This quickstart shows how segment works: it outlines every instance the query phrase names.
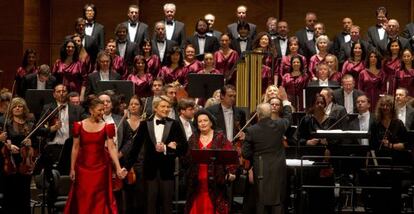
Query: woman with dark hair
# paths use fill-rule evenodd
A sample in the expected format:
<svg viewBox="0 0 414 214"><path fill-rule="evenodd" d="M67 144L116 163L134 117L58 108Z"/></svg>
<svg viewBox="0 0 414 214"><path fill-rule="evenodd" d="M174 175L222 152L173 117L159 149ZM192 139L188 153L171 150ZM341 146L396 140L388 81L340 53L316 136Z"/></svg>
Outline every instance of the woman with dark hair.
<svg viewBox="0 0 414 214"><path fill-rule="evenodd" d="M128 76L128 67L123 58L117 54L117 44L115 39L111 38L107 41L105 48L105 52L106 52L111 56L112 64L112 70L121 75L122 79L126 79Z"/></svg>
<svg viewBox="0 0 414 214"><path fill-rule="evenodd" d="M289 53L288 55L282 57L281 62L279 68L279 73L280 77L283 77L285 74L290 72L291 70L291 66L290 61L291 63L291 57L294 56L298 55L299 56L302 58L302 62L304 62L304 69L306 72L307 68L307 62L306 58L298 53L299 49L299 41L297 37L295 36L293 36L288 39L288 43Z"/></svg>
<svg viewBox="0 0 414 214"><path fill-rule="evenodd" d="M270 36L267 32L259 32L256 36L253 42L252 48L254 52L259 53L263 53L264 55L263 59L262 60L262 91L264 92L267 86L271 84L273 84L274 79L275 80L277 85L278 77L278 69L276 61L277 57L277 53L273 43Z"/></svg>
<svg viewBox="0 0 414 214"><path fill-rule="evenodd" d="M414 58L413 53L410 49L405 49L402 53L402 57L401 62L402 60L401 66L401 70L400 68L397 72L398 87L402 87L407 89L409 93L408 95L412 97L414 97Z"/></svg>
<svg viewBox="0 0 414 214"><path fill-rule="evenodd" d="M152 95L151 92L151 86L153 78L151 74L146 71L148 71L146 61L143 55L137 55L134 59L133 69L132 73L128 75L127 80L129 80L133 82L135 87L135 94L140 97L148 97Z"/></svg>
<svg viewBox="0 0 414 214"><path fill-rule="evenodd" d="M24 53L21 66L17 69L15 77L16 92L19 96L23 97L26 95L22 94L25 88L21 86L23 80L26 75L34 73L37 73L38 69L37 64L37 54L35 50L31 49L26 49Z"/></svg>
<svg viewBox="0 0 414 214"><path fill-rule="evenodd" d="M359 74L358 81L358 89L364 92L371 102L371 106L370 111L373 112L380 95L384 93L384 88L385 74L381 68L382 61L379 52L374 49L368 52L368 56L366 60L366 69L362 70Z"/></svg>
<svg viewBox="0 0 414 214"><path fill-rule="evenodd" d="M387 48L385 59L383 63L383 72L384 70L386 76L385 83L385 90L386 94L393 95L396 89L395 86L395 78L397 71L401 69L401 64L402 66L401 60L402 46L399 40L393 40L388 43Z"/></svg>
<svg viewBox="0 0 414 214"><path fill-rule="evenodd" d="M220 49L214 53L215 68L220 71L220 73L224 75L225 78L227 83L235 85L236 77L237 72L236 71L235 66L239 57L238 52L230 48L231 40L231 38L229 34L225 33L220 36Z"/></svg>
<svg viewBox="0 0 414 214"><path fill-rule="evenodd" d="M337 82L339 84L341 84L342 74L338 69L338 60L336 56L332 54L328 54L325 58L325 63L328 65L329 69L329 80Z"/></svg>
<svg viewBox="0 0 414 214"><path fill-rule="evenodd" d="M354 42L351 47L351 51L350 58L344 62L342 69L342 74L344 75L349 74L353 76L356 83L356 88L358 88L358 80L360 72L364 70L365 68L365 61L366 57L365 48L362 43L356 42Z"/></svg>
<svg viewBox="0 0 414 214"><path fill-rule="evenodd" d="M81 61L82 62L85 69L88 74L94 71L94 65L91 64L91 60L89 55L86 50L83 46L82 41L82 36L76 33L72 35L71 40L73 40L77 46L79 51L79 61Z"/></svg>
<svg viewBox="0 0 414 214"><path fill-rule="evenodd" d="M168 84L177 81L181 84L184 84L186 72L184 66L184 61L181 49L177 46L174 46L171 50L167 55L167 60L166 66L163 66L160 71L158 75L158 77L163 79L165 84Z"/></svg>
<svg viewBox="0 0 414 214"><path fill-rule="evenodd" d="M27 137L34 127L33 115L30 113L25 100L19 97L15 97L11 101L9 112L4 132L6 137L5 141L1 143L2 150L2 154L8 154L12 157L7 161L12 161L8 165L6 159L2 160L3 164L11 166L7 172L3 166L2 168L2 174L4 174L4 193L4 197L2 205L4 213L30 213L30 191L31 175L35 165L31 163L32 159L29 155L33 156L32 143L37 136L33 135L29 138ZM22 156L26 153L26 157Z"/></svg>
<svg viewBox="0 0 414 214"><path fill-rule="evenodd" d="M157 54L153 54L152 52L152 48L151 41L148 39L144 39L139 46L141 51L141 56L142 54L145 58L147 66L147 72L151 74L153 77L154 78L158 76L159 71L161 67L161 64L159 56Z"/></svg>
<svg viewBox="0 0 414 214"><path fill-rule="evenodd" d="M106 124L103 120L104 105L102 101L98 99L93 99L89 105L89 110L90 116L86 119L74 123L73 134L73 144L72 148L70 178L73 182L71 189L69 193L64 212L65 214L78 213L118 213L116 203L112 191L112 168L114 163L116 169L116 173L119 178L125 177L126 173L126 169L122 169L119 162L117 148L113 138L115 135L115 128L113 124Z"/></svg>
<svg viewBox="0 0 414 214"><path fill-rule="evenodd" d="M285 88L288 95L288 100L292 102L294 107L298 111L305 111L303 100L303 89L305 89L308 83L309 79L308 75L304 71L304 64L301 56L297 55L291 57L291 71L283 76L282 81L282 86Z"/></svg>
<svg viewBox="0 0 414 214"><path fill-rule="evenodd" d="M228 214L231 206L226 195L226 181L233 181L235 178L235 166L217 165L214 166L214 171L210 170L209 164L198 164L192 161L191 150L196 149L209 149L234 150L233 145L227 139L224 133L220 131L215 131L215 120L212 114L205 110L199 110L194 117L194 124L196 128L196 132L189 138L189 148L187 154L184 159L184 166L188 168L187 175L187 199L185 209L185 214ZM213 180L209 179L211 177L215 178Z"/></svg>
<svg viewBox="0 0 414 214"><path fill-rule="evenodd" d="M56 78L58 84L62 84L66 86L69 91L75 91L79 93L83 102L83 99L85 92L87 76L87 72L83 66L83 63L79 59L79 50L77 44L72 40L67 40L62 46L60 52L60 58L56 60L55 64L54 64L52 69L52 73Z"/></svg>
<svg viewBox="0 0 414 214"><path fill-rule="evenodd" d="M99 51L104 49L104 41L105 43L104 36L104 26L101 24L96 22L97 10L96 6L92 3L88 3L84 5L83 10L83 17L86 21L85 32L86 35L93 37L99 47Z"/></svg>

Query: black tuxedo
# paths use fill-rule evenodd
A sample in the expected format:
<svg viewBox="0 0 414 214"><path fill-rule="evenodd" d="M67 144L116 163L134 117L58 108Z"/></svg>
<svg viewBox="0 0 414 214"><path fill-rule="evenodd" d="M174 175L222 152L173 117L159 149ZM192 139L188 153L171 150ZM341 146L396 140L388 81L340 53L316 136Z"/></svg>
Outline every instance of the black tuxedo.
<svg viewBox="0 0 414 214"><path fill-rule="evenodd" d="M138 45L134 42L132 42L127 39L125 43L126 45L124 56L124 58L123 56L124 61L128 67L129 68L133 66L133 61L135 57L138 53ZM120 55L119 50L119 41L116 42L117 47L116 51L117 55L121 56Z"/></svg>
<svg viewBox="0 0 414 214"><path fill-rule="evenodd" d="M238 38L234 39L232 39L231 44L231 48L236 51L241 57L242 53L240 45L240 39ZM253 40L249 38L247 38L246 43L247 41L246 50L246 51L250 51L252 50L252 46Z"/></svg>
<svg viewBox="0 0 414 214"><path fill-rule="evenodd" d="M172 49L173 47L178 45L175 41L171 40L169 40L165 39L165 44L164 46L165 50L164 57L165 58L161 59L160 54L160 52L157 45L157 41L156 39L152 39L151 43L152 49L152 53L158 55L156 56L160 57L161 65L164 66L165 66L167 62L168 54Z"/></svg>
<svg viewBox="0 0 414 214"><path fill-rule="evenodd" d="M406 105L406 115L405 119L404 123L405 121L405 126L407 129L408 130L414 130L414 108L409 106L410 105Z"/></svg>
<svg viewBox="0 0 414 214"><path fill-rule="evenodd" d="M219 49L219 45L218 41L215 37L209 36L205 36L205 42L204 53L208 53L207 52L213 53ZM200 54L200 49L199 44L198 37L199 36L195 35L194 36L187 38L186 44L191 44L194 46L195 50L195 54L198 55Z"/></svg>
<svg viewBox="0 0 414 214"><path fill-rule="evenodd" d="M22 83L19 87L21 88L21 94L18 95L25 98L25 92L29 89L37 89L37 87L38 75L35 73L25 75L22 81ZM56 79L55 77L51 75L45 84L45 89L54 89L54 88L57 83L56 84Z"/></svg>
<svg viewBox="0 0 414 214"><path fill-rule="evenodd" d="M185 24L179 21L174 20L174 30L172 36L170 40L175 41L179 46L183 48L184 44L185 46L186 37ZM164 19L164 23L167 28L167 23ZM154 34L153 39L155 39L155 35Z"/></svg>
<svg viewBox="0 0 414 214"><path fill-rule="evenodd" d="M410 46L411 46L411 50L414 50L414 23L410 23L406 25L404 30L401 35L403 37L409 40Z"/></svg>
<svg viewBox="0 0 414 214"><path fill-rule="evenodd" d="M256 194L255 197L257 201L256 209L257 213L263 213L264 206L274 207L271 209L281 209L284 203L286 187L286 161L285 150L283 146L283 137L286 131L290 127L291 121L291 110L290 106L283 106L283 115L282 119L272 120L269 118L265 118L248 128L247 127L245 141L243 144L242 155L248 159L253 159L254 181L254 185ZM262 161L263 180L258 179L260 169L260 157Z"/></svg>
<svg viewBox="0 0 414 214"><path fill-rule="evenodd" d="M276 39L272 40L274 42L277 52L277 58L281 58L283 57L280 44L280 37L276 37ZM288 44L286 45L286 50L285 55L288 55L290 53ZM287 38L286 37L286 42L288 43Z"/></svg>
<svg viewBox="0 0 414 214"><path fill-rule="evenodd" d="M87 95L93 94L97 94L98 90L98 87L97 82L101 80L100 73L101 72L96 71L88 75L86 88L85 93ZM121 78L120 74L119 74L115 72L109 72L109 80L120 80Z"/></svg>
<svg viewBox="0 0 414 214"><path fill-rule="evenodd" d="M348 122L344 128L343 130L361 130L359 119L360 118L356 117L352 119L348 121ZM371 128L372 126L375 122L376 121L375 116L373 113L368 114L370 115L368 127L368 131L369 133L371 132ZM345 138L344 143L353 144L360 144L360 139L346 139Z"/></svg>
<svg viewBox="0 0 414 214"><path fill-rule="evenodd" d="M148 36L148 25L142 22L137 22L137 29L136 34L134 40L135 41L131 41L129 34L128 32L127 35L127 40L131 42L133 42L138 45L140 45L142 41L146 38L150 38ZM128 21L121 23L126 26L129 27L129 23Z"/></svg>
<svg viewBox="0 0 414 214"><path fill-rule="evenodd" d="M338 63L341 65L347 60L349 59L351 55L352 41L352 40L348 42L341 45L338 58ZM372 50L371 49L371 46L367 41L359 39L361 40L357 41L362 45L362 47L367 55L368 55L368 51ZM369 56L365 56L367 57Z"/></svg>
<svg viewBox="0 0 414 214"><path fill-rule="evenodd" d="M207 32L207 35L210 36L214 37L218 40L216 41L220 41L220 38L222 34L222 32L215 30L211 30L213 31L209 30L211 31Z"/></svg>
<svg viewBox="0 0 414 214"><path fill-rule="evenodd" d="M97 55L100 49L96 39L94 37L86 35L83 36L84 43L83 47L84 47L90 58L93 64L95 62ZM69 35L65 37L65 41L70 40L73 35Z"/></svg>
<svg viewBox="0 0 414 214"><path fill-rule="evenodd" d="M307 32L306 28L304 28L300 29L300 30L295 33L297 34L295 34L299 41L299 47L302 51L302 54L305 48L305 43L306 45L307 41L309 41L307 37ZM314 38L315 40L315 36L314 34Z"/></svg>
<svg viewBox="0 0 414 214"><path fill-rule="evenodd" d="M339 88L339 89L334 90L333 95L335 100L337 104L344 106L344 92L343 88ZM357 89L354 89L353 92L353 103L354 111L352 112L356 112L356 100L358 96L363 95L365 93Z"/></svg>
<svg viewBox="0 0 414 214"><path fill-rule="evenodd" d="M215 116L216 120L216 129L218 130L222 130L226 135L227 133L222 105L220 103L215 105L214 105L207 108L208 111ZM233 126L233 136L236 135L240 128L244 126L246 122L246 116L245 112L241 109L237 107L233 107L233 121L234 119Z"/></svg>
<svg viewBox="0 0 414 214"><path fill-rule="evenodd" d="M104 30L104 26L102 24L95 22L94 21L91 37L93 37L93 38L98 46L100 50L104 50L105 48Z"/></svg>
<svg viewBox="0 0 414 214"><path fill-rule="evenodd" d="M237 28L238 22L230 24L227 27L227 31L232 37L234 39L239 37L239 32L238 34ZM256 32L256 25L251 23L248 23L250 29L248 37L253 40L254 38L255 40Z"/></svg>
<svg viewBox="0 0 414 214"><path fill-rule="evenodd" d="M147 195L147 205L149 214L156 213L157 200L158 194L161 200L160 202L163 212L167 214L172 213L172 202L174 183L175 157L183 155L187 152L188 145L178 122L168 118L165 118L165 124L161 142L165 144L167 150L166 154L157 152L155 148L156 143L154 117L147 120L149 121L142 122L138 129L137 137L135 138L129 154L127 156L127 162L126 166L129 170L136 161L143 145L144 145L144 161L143 172L146 182L148 190ZM172 142L176 142L177 146L175 150L168 147L167 145Z"/></svg>
<svg viewBox="0 0 414 214"><path fill-rule="evenodd" d="M350 33L342 32L338 34L337 34L334 39L333 42L333 53L338 57L339 57L339 53L342 45L346 43L344 38L346 35L350 35L348 34Z"/></svg>
<svg viewBox="0 0 414 214"><path fill-rule="evenodd" d="M342 106L336 103L332 103L331 111L330 112L328 116L332 118L335 122L339 122L331 129L343 129L343 128L347 122L346 118L343 118L347 113L346 109ZM343 121L338 121L341 119Z"/></svg>

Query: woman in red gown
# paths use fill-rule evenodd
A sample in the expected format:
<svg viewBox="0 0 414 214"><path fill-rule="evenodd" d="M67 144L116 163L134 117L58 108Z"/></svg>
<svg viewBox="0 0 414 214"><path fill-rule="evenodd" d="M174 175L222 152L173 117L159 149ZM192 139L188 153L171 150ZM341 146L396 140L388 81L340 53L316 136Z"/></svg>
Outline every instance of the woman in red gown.
<svg viewBox="0 0 414 214"><path fill-rule="evenodd" d="M397 71L398 81L398 87L402 87L407 89L409 93L409 96L413 97L414 95L414 62L413 53L410 49L405 49L402 54L402 65L401 69Z"/></svg>
<svg viewBox="0 0 414 214"><path fill-rule="evenodd" d="M297 55L301 57L303 62L304 62L304 69L306 72L307 68L307 63L306 58L298 53L299 47L299 41L297 37L295 36L293 36L288 39L289 54L285 56L283 56L279 67L279 73L280 77L284 77L282 76L291 71L291 63L290 65L291 58L292 56L296 56Z"/></svg>
<svg viewBox="0 0 414 214"><path fill-rule="evenodd" d="M177 81L181 84L184 84L184 82L186 78L186 70L184 67L184 61L181 49L177 46L174 46L171 50L167 55L167 60L166 65L162 67L158 75L158 78L162 78L163 79L165 84L168 84Z"/></svg>
<svg viewBox="0 0 414 214"><path fill-rule="evenodd" d="M149 73L155 78L157 77L161 67L161 63L160 59L158 55L152 53L152 49L151 42L149 39L144 39L141 43L140 45L141 55L143 55L145 58L147 66L148 72Z"/></svg>
<svg viewBox="0 0 414 214"><path fill-rule="evenodd" d="M305 110L303 102L303 89L305 89L309 81L309 77L304 71L302 57L298 56L292 56L291 59L292 70L288 73L283 76L282 81L282 85L285 89L288 95L288 100L292 102L292 104L296 110L297 111L303 111Z"/></svg>
<svg viewBox="0 0 414 214"><path fill-rule="evenodd" d="M363 47L362 43L356 42L352 44L350 58L344 62L342 69L342 74L344 75L349 74L353 76L356 84L356 86L354 87L358 88L358 83L359 73L365 69L365 59L366 55L365 51L365 47Z"/></svg>
<svg viewBox="0 0 414 214"><path fill-rule="evenodd" d="M329 80L337 82L339 85L341 84L342 74L339 70L338 72L338 60L336 56L332 54L328 54L325 58L325 61L329 68Z"/></svg>
<svg viewBox="0 0 414 214"><path fill-rule="evenodd" d="M117 148L113 140L115 133L115 128L113 124L107 124L102 120L104 109L103 102L98 99L93 99L89 105L89 111L91 116L80 122L75 122L73 130L73 145L72 149L70 177L73 182L64 211L65 214L79 213L96 214L117 214L117 207L112 191L112 162L114 163L118 177L123 178L126 174L126 169L121 168L118 158Z"/></svg>
<svg viewBox="0 0 414 214"><path fill-rule="evenodd" d="M128 67L123 57L119 56L116 52L117 52L117 47L116 40L114 39L109 39L106 44L105 51L106 52L111 56L112 62L112 70L113 70L119 74L121 75L122 79L126 79L129 73L128 72Z"/></svg>
<svg viewBox="0 0 414 214"><path fill-rule="evenodd" d="M127 80L129 80L133 82L135 87L135 94L140 97L147 97L151 96L151 87L153 79L152 75L151 74L146 71L148 71L146 62L145 58L141 55L136 55L138 56L135 56L133 65L134 67L132 72L127 78Z"/></svg>
<svg viewBox="0 0 414 214"><path fill-rule="evenodd" d="M17 91L17 95L24 97L25 95L23 94L24 88L22 85L23 80L26 75L34 73L37 73L38 69L37 64L37 54L35 50L31 49L26 49L24 53L21 67L17 69L15 77L16 83L15 83Z"/></svg>
<svg viewBox="0 0 414 214"><path fill-rule="evenodd" d="M190 151L193 149L210 149L233 150L233 146L227 139L223 132L218 132L214 130L215 126L215 122L212 115L207 110L200 110L195 115L194 119L197 130L189 139L189 147L188 152L184 160L184 165L189 167L187 178L187 189L187 200L185 208L185 214L228 214L231 204L228 203L228 198L226 198L226 188L225 184L226 180L232 181L236 178L234 174L236 169L234 166L216 165L213 172L208 164L199 164L193 163ZM214 180L210 180L209 177L214 177Z"/></svg>
<svg viewBox="0 0 414 214"><path fill-rule="evenodd" d="M271 39L270 35L266 32L259 32L253 42L252 49L253 47L253 52L258 53L263 53L264 55L262 61L262 92L264 92L268 85L270 85L274 83L274 81L278 82L278 66L276 62L277 56L277 54L275 46Z"/></svg>
<svg viewBox="0 0 414 214"><path fill-rule="evenodd" d="M239 57L238 52L230 48L231 39L230 38L229 34L226 33L221 35L220 40L220 49L214 53L215 68L220 71L221 75L223 73L227 83L231 84L235 84L236 78L235 66Z"/></svg>
<svg viewBox="0 0 414 214"><path fill-rule="evenodd" d="M391 95L393 95L395 91L395 78L397 71L401 69L401 58L402 46L399 40L395 40L388 43L385 59L383 66L383 69L386 75L385 86L385 90L386 94Z"/></svg>

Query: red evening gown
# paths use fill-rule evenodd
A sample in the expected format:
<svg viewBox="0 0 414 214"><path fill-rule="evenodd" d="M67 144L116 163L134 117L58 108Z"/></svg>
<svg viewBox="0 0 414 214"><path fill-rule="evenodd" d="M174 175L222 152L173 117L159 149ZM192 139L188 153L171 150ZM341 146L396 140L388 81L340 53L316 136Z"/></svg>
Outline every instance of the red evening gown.
<svg viewBox="0 0 414 214"><path fill-rule="evenodd" d="M213 214L214 210L212 202L209 195L208 188L208 164L199 164L199 174L198 172L199 187L197 196L195 198L191 208L190 214ZM212 145L211 141L205 148L210 149ZM203 144L199 141L199 148L203 148Z"/></svg>
<svg viewBox="0 0 414 214"><path fill-rule="evenodd" d="M79 214L83 213L88 214L117 214L117 208L115 199L112 192L112 184L111 180L112 172L112 162L108 152L105 146L105 140L114 136L115 132L115 128L113 124L106 124L102 130L97 132L88 132L83 129L81 122L74 122L73 137L80 137L80 146L75 168L76 173L76 177L75 181L72 185L64 211L65 214Z"/></svg>

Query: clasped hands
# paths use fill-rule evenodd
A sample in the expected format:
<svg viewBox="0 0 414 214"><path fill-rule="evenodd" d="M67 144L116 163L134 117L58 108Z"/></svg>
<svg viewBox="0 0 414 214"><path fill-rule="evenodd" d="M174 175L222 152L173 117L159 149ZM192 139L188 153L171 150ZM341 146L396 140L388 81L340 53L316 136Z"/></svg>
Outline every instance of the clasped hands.
<svg viewBox="0 0 414 214"><path fill-rule="evenodd" d="M155 146L156 151L160 153L164 153L166 150L165 144L161 142L158 142ZM168 147L175 150L177 146L177 143L174 141L169 143L168 142L167 147Z"/></svg>

